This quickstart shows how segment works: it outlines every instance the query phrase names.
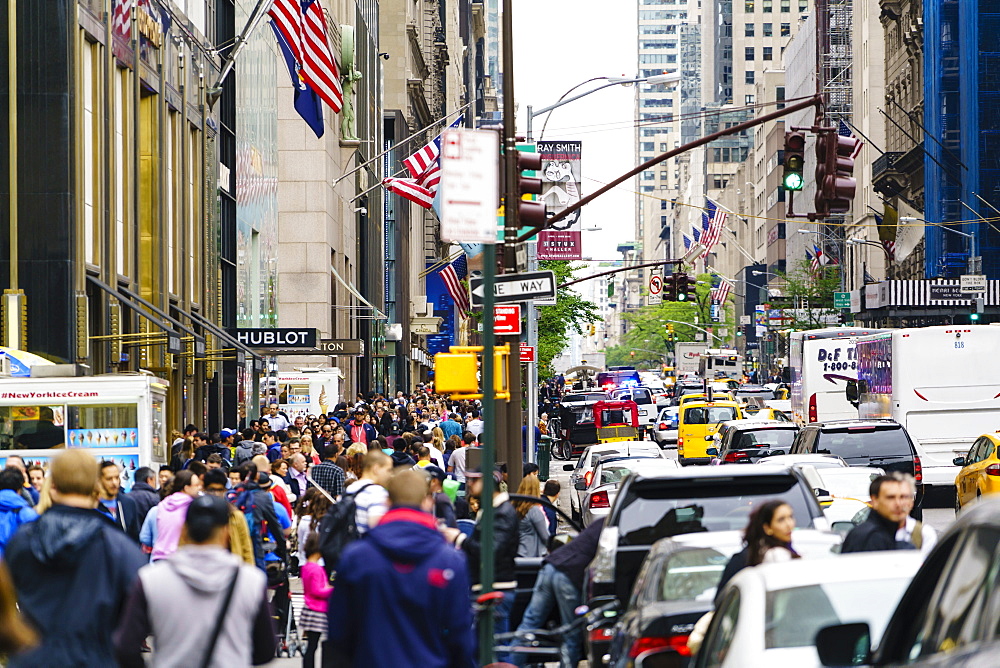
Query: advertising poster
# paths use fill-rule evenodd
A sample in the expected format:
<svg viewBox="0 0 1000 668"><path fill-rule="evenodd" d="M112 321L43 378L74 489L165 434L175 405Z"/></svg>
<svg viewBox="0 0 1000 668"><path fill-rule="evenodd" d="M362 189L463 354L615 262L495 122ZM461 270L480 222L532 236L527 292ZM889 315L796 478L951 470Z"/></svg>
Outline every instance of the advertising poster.
<svg viewBox="0 0 1000 668"><path fill-rule="evenodd" d="M102 460L112 461L118 466L122 489L125 493L130 491L135 481L135 474L139 466L139 455L127 455L116 454L97 457ZM38 465L48 474L52 456L44 455L37 456L31 455L22 455L26 467ZM6 466L6 457L0 457L0 470Z"/></svg>
<svg viewBox="0 0 1000 668"><path fill-rule="evenodd" d="M542 141L537 143L537 151L542 155L542 193L539 198L545 203L549 214L557 214L581 198L582 167L581 162L581 141ZM539 260L579 260L582 256L580 210L539 233L537 256Z"/></svg>

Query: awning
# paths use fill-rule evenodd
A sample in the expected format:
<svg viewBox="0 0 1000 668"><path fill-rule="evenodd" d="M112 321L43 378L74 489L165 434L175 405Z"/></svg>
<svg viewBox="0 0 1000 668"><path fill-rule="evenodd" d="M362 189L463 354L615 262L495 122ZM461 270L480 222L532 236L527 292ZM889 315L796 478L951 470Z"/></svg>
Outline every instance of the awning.
<svg viewBox="0 0 1000 668"><path fill-rule="evenodd" d="M372 310L373 315L358 315L357 317L378 320L388 320L388 317L377 308L372 305L353 285L343 279L331 263L330 269L339 282L356 298L366 306L339 306L335 305L335 308L362 309L368 308Z"/></svg>
<svg viewBox="0 0 1000 668"><path fill-rule="evenodd" d="M201 325L210 330L217 336L224 341L230 344L235 348L241 349L251 356L263 359L263 356L248 347L226 331L200 315L192 312L193 313L184 313L193 319L198 321Z"/></svg>
<svg viewBox="0 0 1000 668"><path fill-rule="evenodd" d="M177 334L175 330L165 325L164 320L169 322L179 329L193 336L199 336L191 329L185 326L175 319L167 315L141 298L134 300L130 297L131 293L125 294L108 285L96 277L88 274L86 278L96 286L123 303L139 315L145 318L166 332ZM161 318L154 317L154 313Z"/></svg>

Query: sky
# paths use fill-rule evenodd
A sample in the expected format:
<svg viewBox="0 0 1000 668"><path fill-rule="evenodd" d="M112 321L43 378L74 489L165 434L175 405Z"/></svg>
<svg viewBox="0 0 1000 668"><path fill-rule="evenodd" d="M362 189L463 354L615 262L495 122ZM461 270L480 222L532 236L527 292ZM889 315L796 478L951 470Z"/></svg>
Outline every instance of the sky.
<svg viewBox="0 0 1000 668"><path fill-rule="evenodd" d="M636 3L620 0L513 0L514 62L515 99L518 109L518 135L526 132L526 107L542 108L553 104L568 90L590 78L604 76L636 76ZM582 141L583 196L635 167L634 133L635 87L613 86L554 110L545 131L544 140ZM582 228L600 227L601 231L583 232L583 255L596 261L622 259L615 250L620 241L633 241L635 236L635 196L632 180L585 206L581 219ZM536 141L546 118L543 114L534 120L533 130ZM604 83L595 82L576 90L574 94Z"/></svg>

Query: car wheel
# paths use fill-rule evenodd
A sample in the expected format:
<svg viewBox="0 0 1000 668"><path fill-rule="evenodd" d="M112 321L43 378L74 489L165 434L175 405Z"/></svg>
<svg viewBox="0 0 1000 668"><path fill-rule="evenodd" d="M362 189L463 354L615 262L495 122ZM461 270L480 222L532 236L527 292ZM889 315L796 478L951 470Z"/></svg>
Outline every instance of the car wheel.
<svg viewBox="0 0 1000 668"><path fill-rule="evenodd" d="M960 494L956 489L955 500L955 512L957 516L962 508Z"/></svg>

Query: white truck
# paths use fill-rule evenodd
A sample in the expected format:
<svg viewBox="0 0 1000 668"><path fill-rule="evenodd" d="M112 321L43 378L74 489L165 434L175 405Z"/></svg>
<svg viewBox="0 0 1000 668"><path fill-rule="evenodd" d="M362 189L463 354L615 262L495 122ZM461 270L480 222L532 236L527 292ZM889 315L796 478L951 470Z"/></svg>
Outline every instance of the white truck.
<svg viewBox="0 0 1000 668"><path fill-rule="evenodd" d="M276 386L279 408L292 420L297 416L317 415L331 411L340 401L340 384L344 374L335 367L312 369L301 369L295 372L278 372Z"/></svg>
<svg viewBox="0 0 1000 668"><path fill-rule="evenodd" d="M876 333L883 330L848 328L827 328L790 333L789 358L791 372L791 381L789 395L793 420L801 426L809 423L858 417L858 410L846 399L845 392L847 382L857 378L856 342L859 337Z"/></svg>
<svg viewBox="0 0 1000 668"><path fill-rule="evenodd" d="M944 325L919 328L898 329L861 338L857 340L858 386L858 412L862 418L890 418L903 425L913 441L920 458L924 487L953 488L960 468L952 463L955 457L965 454L980 435L997 432L1000 425L1000 326Z"/></svg>
<svg viewBox="0 0 1000 668"><path fill-rule="evenodd" d="M687 373L698 373L701 357L707 348L704 342L680 342L675 344L675 366L676 376L680 378Z"/></svg>
<svg viewBox="0 0 1000 668"><path fill-rule="evenodd" d="M131 490L137 468L168 463L169 449L164 414L168 381L144 374L109 374L100 376L26 378L0 377L0 468L5 467L8 456L19 455L28 466L36 464L47 470L54 455L67 448L86 449L99 459L114 461L119 467L123 490Z"/></svg>

